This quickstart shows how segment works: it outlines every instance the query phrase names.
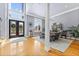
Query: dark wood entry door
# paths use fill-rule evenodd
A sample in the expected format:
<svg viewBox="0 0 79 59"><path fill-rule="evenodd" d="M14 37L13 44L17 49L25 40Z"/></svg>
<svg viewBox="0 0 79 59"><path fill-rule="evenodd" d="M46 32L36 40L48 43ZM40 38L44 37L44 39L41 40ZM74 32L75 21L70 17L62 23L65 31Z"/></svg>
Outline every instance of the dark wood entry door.
<svg viewBox="0 0 79 59"><path fill-rule="evenodd" d="M20 37L24 36L24 21L11 20L10 18L9 23L9 38L16 37Z"/></svg>

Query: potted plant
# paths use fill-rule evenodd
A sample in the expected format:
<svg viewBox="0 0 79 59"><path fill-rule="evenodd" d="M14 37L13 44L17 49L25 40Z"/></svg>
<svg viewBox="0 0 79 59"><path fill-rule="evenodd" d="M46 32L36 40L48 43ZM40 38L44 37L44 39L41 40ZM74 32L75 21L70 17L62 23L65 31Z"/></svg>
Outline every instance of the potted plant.
<svg viewBox="0 0 79 59"><path fill-rule="evenodd" d="M78 26L74 26L70 27L70 29L72 32L74 37L79 37L79 24Z"/></svg>

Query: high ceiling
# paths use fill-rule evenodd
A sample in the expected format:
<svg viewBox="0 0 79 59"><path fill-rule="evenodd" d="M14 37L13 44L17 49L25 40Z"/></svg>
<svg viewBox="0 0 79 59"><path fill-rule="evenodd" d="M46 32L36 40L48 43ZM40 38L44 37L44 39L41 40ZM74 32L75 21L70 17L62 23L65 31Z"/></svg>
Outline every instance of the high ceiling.
<svg viewBox="0 0 79 59"><path fill-rule="evenodd" d="M51 3L50 6L50 17L60 13L74 8L79 7L79 4L77 3ZM45 12L46 8L45 9L46 5L45 3L30 3L26 4L26 6L27 10L26 8L27 12L33 13L41 16L45 16Z"/></svg>
<svg viewBox="0 0 79 59"><path fill-rule="evenodd" d="M78 7L79 7L79 4L75 3L53 3L51 4L50 5L50 15L52 16L65 11Z"/></svg>
<svg viewBox="0 0 79 59"><path fill-rule="evenodd" d="M27 9L26 9L28 13L33 13L41 16L45 16L45 6L47 5L40 3L29 3L31 4L27 3L26 6Z"/></svg>

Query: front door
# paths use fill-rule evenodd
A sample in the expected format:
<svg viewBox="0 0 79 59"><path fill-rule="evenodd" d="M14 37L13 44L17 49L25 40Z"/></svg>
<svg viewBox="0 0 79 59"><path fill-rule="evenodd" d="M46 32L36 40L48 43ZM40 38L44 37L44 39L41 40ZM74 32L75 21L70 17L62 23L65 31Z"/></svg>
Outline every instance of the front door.
<svg viewBox="0 0 79 59"><path fill-rule="evenodd" d="M24 36L24 21L11 20L9 20L9 38L16 37L20 37Z"/></svg>

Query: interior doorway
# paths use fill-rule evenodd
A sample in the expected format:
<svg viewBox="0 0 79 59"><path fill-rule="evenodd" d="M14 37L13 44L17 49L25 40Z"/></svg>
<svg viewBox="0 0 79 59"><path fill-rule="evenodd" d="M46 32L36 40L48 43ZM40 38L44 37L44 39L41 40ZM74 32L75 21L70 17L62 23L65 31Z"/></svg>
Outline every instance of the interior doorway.
<svg viewBox="0 0 79 59"><path fill-rule="evenodd" d="M45 33L45 20L41 18L36 17L28 15L27 17L28 21L28 33L29 35L27 36L37 37L38 37L38 36L42 38L44 36L46 35L44 35ZM43 35L43 36L42 36L42 35Z"/></svg>

